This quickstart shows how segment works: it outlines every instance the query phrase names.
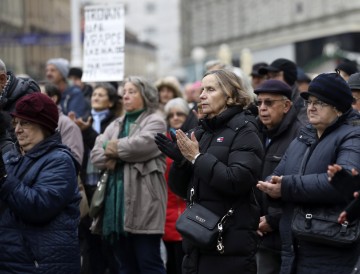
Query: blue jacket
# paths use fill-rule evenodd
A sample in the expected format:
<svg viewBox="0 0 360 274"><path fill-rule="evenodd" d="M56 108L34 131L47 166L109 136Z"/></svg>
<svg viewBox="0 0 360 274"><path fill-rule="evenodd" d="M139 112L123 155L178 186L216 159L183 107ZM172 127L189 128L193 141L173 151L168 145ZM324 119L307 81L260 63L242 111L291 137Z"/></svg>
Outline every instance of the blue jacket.
<svg viewBox="0 0 360 274"><path fill-rule="evenodd" d="M6 179L0 186L0 251L0 273L30 273L75 274L80 273L80 254L77 229L79 221L79 204L80 196L78 192L76 160L72 157L70 151L63 145L59 134L55 134L44 140L23 156L16 151L12 151L4 155L4 159L8 175Z"/></svg>
<svg viewBox="0 0 360 274"><path fill-rule="evenodd" d="M282 243L282 261L281 274L298 273L296 274L350 273L352 268L360 254L359 244L348 248L337 248L309 242L300 241L294 238L291 232L291 221L295 205L306 206L346 205L344 198L328 181L327 171L328 165L336 163L347 169L355 168L360 171L360 127L356 125L360 118L359 114L351 109L345 113L334 123L327 128L319 139L311 125L301 130L298 136L290 145L281 161L273 173L282 177L281 192L283 204L283 212L279 227Z"/></svg>
<svg viewBox="0 0 360 274"><path fill-rule="evenodd" d="M69 86L69 87L65 89L62 95L60 103L62 111L65 115L69 115L67 114L72 111L75 112L77 118L81 117L84 119L88 117L90 113L90 106L88 102L85 98L84 95L79 87L75 86Z"/></svg>

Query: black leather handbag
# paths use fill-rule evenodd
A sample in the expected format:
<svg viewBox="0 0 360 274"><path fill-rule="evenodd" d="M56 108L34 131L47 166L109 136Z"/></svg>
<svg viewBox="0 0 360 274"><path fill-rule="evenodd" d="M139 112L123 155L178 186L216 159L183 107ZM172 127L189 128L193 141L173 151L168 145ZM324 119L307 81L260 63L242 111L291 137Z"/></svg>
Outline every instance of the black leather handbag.
<svg viewBox="0 0 360 274"><path fill-rule="evenodd" d="M348 246L360 240L360 226L358 220L350 223L346 222L340 224L337 220L342 210L339 206L310 208L302 207L300 206L295 209L292 221L292 231L297 239L312 242L333 246L342 247Z"/></svg>
<svg viewBox="0 0 360 274"><path fill-rule="evenodd" d="M212 212L208 209L201 205L193 202L194 189L192 187L191 192L190 203L182 214L181 214L176 223L176 228L183 237L188 240L194 245L200 248L205 249L212 249L216 247L217 251L222 254L224 251L224 246L222 240L223 226L226 220L229 216L233 215L234 211L233 209L229 209L229 211L222 217L219 216Z"/></svg>

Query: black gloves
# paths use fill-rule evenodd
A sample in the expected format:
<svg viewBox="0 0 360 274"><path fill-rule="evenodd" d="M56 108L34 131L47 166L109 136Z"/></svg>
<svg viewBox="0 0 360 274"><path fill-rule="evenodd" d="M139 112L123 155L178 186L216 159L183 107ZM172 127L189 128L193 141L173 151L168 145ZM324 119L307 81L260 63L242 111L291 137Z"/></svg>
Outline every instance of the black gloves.
<svg viewBox="0 0 360 274"><path fill-rule="evenodd" d="M172 159L176 162L181 162L185 159L179 149L176 143L176 136L171 131L170 134L172 138L172 140L171 140L161 133L157 133L155 137L155 142L157 145L160 151L164 153L167 156Z"/></svg>
<svg viewBox="0 0 360 274"><path fill-rule="evenodd" d="M6 178L7 174L6 168L5 167L5 163L4 163L1 150L0 151L0 182L1 182Z"/></svg>
<svg viewBox="0 0 360 274"><path fill-rule="evenodd" d="M351 172L351 171L342 168L340 171L336 172L334 176L331 180L330 183L336 190L340 192L347 201L351 201L353 198L353 194L354 192L359 190L360 188L360 176L358 175L353 176Z"/></svg>
<svg viewBox="0 0 360 274"><path fill-rule="evenodd" d="M357 198L353 198L353 201L347 205L344 211L345 211L347 215L346 214L346 219L350 222L351 222L355 220L360 218L360 199L359 197Z"/></svg>

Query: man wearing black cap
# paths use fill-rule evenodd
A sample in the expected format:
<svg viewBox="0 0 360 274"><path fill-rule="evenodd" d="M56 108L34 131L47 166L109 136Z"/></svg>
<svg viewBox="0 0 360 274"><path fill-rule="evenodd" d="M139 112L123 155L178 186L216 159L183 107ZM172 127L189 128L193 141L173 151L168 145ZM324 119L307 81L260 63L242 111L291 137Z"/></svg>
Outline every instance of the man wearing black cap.
<svg viewBox="0 0 360 274"><path fill-rule="evenodd" d="M337 67L334 69L339 71L341 76L343 77L345 81L348 81L350 76L353 74L358 72L357 63L353 61L346 59L345 60L341 62L336 66Z"/></svg>
<svg viewBox="0 0 360 274"><path fill-rule="evenodd" d="M250 75L252 80L251 81L253 82L251 82L253 89L255 89L266 80L266 79L265 75L260 74L258 70L262 67L264 67L268 66L268 64L264 62L259 62L261 63L255 63L252 68L252 71Z"/></svg>
<svg viewBox="0 0 360 274"><path fill-rule="evenodd" d="M81 91L82 91L85 98L89 103L90 104L92 94L93 90L92 86L89 85L81 81L82 76L83 72L81 68L76 67L72 67L69 69L68 78L70 85L74 85L80 87Z"/></svg>
<svg viewBox="0 0 360 274"><path fill-rule="evenodd" d="M298 87L296 83L297 77L297 67L295 63L287 59L283 58L280 58L273 61L269 66L259 68L259 74L266 75L268 79L274 79L282 81L288 84L292 89L291 99L298 113L298 118L304 126L307 122L306 112L304 107L303 100L300 96L300 91L299 93Z"/></svg>
<svg viewBox="0 0 360 274"><path fill-rule="evenodd" d="M260 127L263 136L263 142L265 149L265 154L262 165L262 180L271 174L277 165L291 141L296 137L301 126L300 122L297 118L297 113L290 100L292 91L290 86L283 82L278 80L267 80L254 91L258 96L257 104L259 113ZM281 207L261 192L260 197L262 212L259 225L259 233L263 239L257 255L258 270L258 274L275 274L279 273L281 262L281 245L280 236L278 230L278 224L281 214Z"/></svg>
<svg viewBox="0 0 360 274"><path fill-rule="evenodd" d="M360 73L353 73L349 78L348 83L350 87L352 94L352 95L354 98L354 100L352 104L352 107L356 110L360 112Z"/></svg>
<svg viewBox="0 0 360 274"><path fill-rule="evenodd" d="M297 68L295 63L287 59L283 58L281 58L274 60L270 65L266 66L260 67L258 71L260 75L267 75L268 79L274 79L282 81L286 83L290 86L292 87L294 84L297 78Z"/></svg>

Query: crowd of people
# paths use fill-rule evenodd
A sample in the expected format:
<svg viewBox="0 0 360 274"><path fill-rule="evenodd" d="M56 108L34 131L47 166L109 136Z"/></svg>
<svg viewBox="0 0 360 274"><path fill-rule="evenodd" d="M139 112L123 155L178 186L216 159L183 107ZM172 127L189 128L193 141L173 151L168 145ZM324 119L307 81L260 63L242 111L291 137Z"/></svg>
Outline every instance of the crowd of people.
<svg viewBox="0 0 360 274"><path fill-rule="evenodd" d="M205 65L203 78L193 83L181 84L177 77L167 76L153 83L143 77L129 75L121 82L82 83L82 68L71 68L65 58L52 58L44 66L44 81L37 82L30 78L22 78L7 70L5 63L0 59L0 242L0 273L136 274L210 274L214 273L285 274L357 273L360 263L360 231L351 242L340 247L295 233L292 223L300 210L335 212L339 230L352 226L360 226L360 73L355 62L343 60L330 72L321 73L312 79L290 59L278 58L269 64L264 62L254 64L251 74L247 75L240 69L212 60ZM217 240L205 247L176 230L176 223L182 213L191 207L195 202L222 218L215 230L218 234ZM94 219L87 212L103 172L108 174L102 209ZM207 223L201 216L196 216L199 222Z"/></svg>

